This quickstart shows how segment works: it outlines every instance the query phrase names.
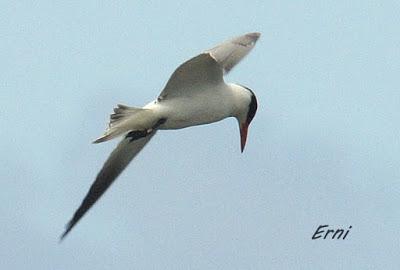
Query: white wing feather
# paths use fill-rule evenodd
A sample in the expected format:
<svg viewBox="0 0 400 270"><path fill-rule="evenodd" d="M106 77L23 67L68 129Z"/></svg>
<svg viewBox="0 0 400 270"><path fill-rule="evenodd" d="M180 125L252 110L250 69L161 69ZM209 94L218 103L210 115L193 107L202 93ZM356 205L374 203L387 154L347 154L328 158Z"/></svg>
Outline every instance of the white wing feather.
<svg viewBox="0 0 400 270"><path fill-rule="evenodd" d="M260 33L249 33L226 41L185 62L178 67L171 76L162 92L159 96L160 101L166 98L188 96L193 95L192 91L199 91L212 88L212 86L223 82L223 74L227 73L249 53L254 46L260 35Z"/></svg>
<svg viewBox="0 0 400 270"><path fill-rule="evenodd" d="M254 46L261 34L256 32L254 33L250 33L231 39L220 44L211 49L210 49L205 52L210 54L220 65L223 69L225 73L229 72L235 65L249 53Z"/></svg>

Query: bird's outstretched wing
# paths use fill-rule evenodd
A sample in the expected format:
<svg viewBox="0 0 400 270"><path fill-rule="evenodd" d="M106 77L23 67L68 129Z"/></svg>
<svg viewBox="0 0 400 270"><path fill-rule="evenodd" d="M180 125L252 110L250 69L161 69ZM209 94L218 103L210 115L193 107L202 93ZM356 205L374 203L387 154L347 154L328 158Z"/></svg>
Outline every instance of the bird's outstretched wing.
<svg viewBox="0 0 400 270"><path fill-rule="evenodd" d="M223 71L215 59L211 57L209 53L203 53L180 65L171 76L162 92L159 94L159 100L175 98L187 97L197 93L201 89L205 89L212 88L212 86L223 82Z"/></svg>
<svg viewBox="0 0 400 270"><path fill-rule="evenodd" d="M126 167L134 157L138 154L154 135L156 130L149 134L145 134L146 131L132 131L124 138L112 152L100 171L81 204L74 214L72 218L66 226L66 230L61 236L60 241L64 238L78 222L83 216L104 193L107 189Z"/></svg>
<svg viewBox="0 0 400 270"><path fill-rule="evenodd" d="M160 101L161 100L168 98L191 96L200 90L213 88L212 86L223 82L223 75L227 73L242 59L247 55L254 46L260 35L259 33L250 33L226 41L185 62L178 67L171 76L162 92L159 96Z"/></svg>
<svg viewBox="0 0 400 270"><path fill-rule="evenodd" d="M214 58L223 69L224 73L226 74L249 53L254 46L260 36L260 33L255 32L253 33L249 33L226 41L218 45L213 48L206 51L208 53Z"/></svg>

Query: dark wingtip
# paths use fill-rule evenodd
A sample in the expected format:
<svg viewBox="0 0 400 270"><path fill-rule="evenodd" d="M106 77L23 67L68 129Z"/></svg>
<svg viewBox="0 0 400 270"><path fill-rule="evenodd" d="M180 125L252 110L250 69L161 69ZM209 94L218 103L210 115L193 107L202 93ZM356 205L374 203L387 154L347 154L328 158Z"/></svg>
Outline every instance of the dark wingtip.
<svg viewBox="0 0 400 270"><path fill-rule="evenodd" d="M60 244L69 233L71 230L73 226L70 221L66 226L66 230L64 232L59 238L59 242Z"/></svg>
<svg viewBox="0 0 400 270"><path fill-rule="evenodd" d="M259 32L254 32L246 34L248 36L252 38L256 41L258 40L261 35L261 33Z"/></svg>
<svg viewBox="0 0 400 270"><path fill-rule="evenodd" d="M59 239L58 243L61 244L68 233L66 232L64 232L59 238Z"/></svg>

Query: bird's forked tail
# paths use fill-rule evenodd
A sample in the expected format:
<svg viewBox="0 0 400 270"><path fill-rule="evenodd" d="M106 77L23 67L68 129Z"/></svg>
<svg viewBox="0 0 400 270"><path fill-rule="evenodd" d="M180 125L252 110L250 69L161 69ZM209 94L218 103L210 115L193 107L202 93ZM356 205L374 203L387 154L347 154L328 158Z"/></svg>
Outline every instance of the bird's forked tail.
<svg viewBox="0 0 400 270"><path fill-rule="evenodd" d="M154 121L152 111L148 109L139 108L118 104L116 108L114 108L114 113L110 115L110 119L109 126L103 135L92 142L95 143L100 143L117 137L129 131L134 130L142 130L146 129L150 127Z"/></svg>

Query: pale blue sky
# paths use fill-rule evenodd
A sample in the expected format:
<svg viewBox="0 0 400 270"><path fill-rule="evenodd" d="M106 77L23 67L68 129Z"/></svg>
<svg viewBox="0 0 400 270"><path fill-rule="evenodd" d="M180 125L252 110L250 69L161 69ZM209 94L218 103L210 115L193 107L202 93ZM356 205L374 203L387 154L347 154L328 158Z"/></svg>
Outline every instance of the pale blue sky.
<svg viewBox="0 0 400 270"><path fill-rule="evenodd" d="M162 1L155 2L123 1L116 2L80 1L59 2L51 1L1 1L0 9L0 150L2 187L0 191L0 269L383 269L398 269L400 262L399 250L400 204L400 27L400 5L398 1L337 1ZM240 83L253 89L258 98L259 110L251 126L246 151L241 155L237 122L232 118L212 125L176 131L161 131L60 245L58 239L70 217L85 195L97 172L117 141L96 145L89 143L104 131L110 113L117 102L139 107L156 97L177 65L200 52L228 38L257 30L263 34L253 52L227 76L226 81ZM312 233L322 224L352 229L346 240L311 240Z"/></svg>

